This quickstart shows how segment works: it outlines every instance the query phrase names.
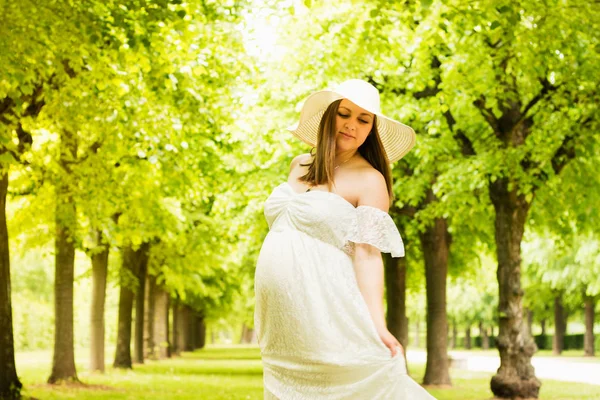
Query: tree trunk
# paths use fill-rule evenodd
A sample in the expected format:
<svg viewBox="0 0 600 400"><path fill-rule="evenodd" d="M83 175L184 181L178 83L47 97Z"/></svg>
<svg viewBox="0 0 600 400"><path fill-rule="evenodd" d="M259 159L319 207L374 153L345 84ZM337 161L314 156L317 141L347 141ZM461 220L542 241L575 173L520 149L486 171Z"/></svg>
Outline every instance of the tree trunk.
<svg viewBox="0 0 600 400"><path fill-rule="evenodd" d="M562 302L562 294L560 294L555 297L554 302L554 313L555 331L553 339L553 355L560 355L564 348L564 339L566 332L566 314Z"/></svg>
<svg viewBox="0 0 600 400"><path fill-rule="evenodd" d="M184 337L183 331L184 331L182 311L184 306L178 301L174 301L172 306L173 318L173 353L178 355L184 350L185 346L183 339Z"/></svg>
<svg viewBox="0 0 600 400"><path fill-rule="evenodd" d="M105 319L104 315L105 311L106 285L107 281L109 248L108 245L103 244L102 233L99 229L96 233L96 246L91 257L92 263L92 295L90 327L90 370L104 372L105 370Z"/></svg>
<svg viewBox="0 0 600 400"><path fill-rule="evenodd" d="M590 296L585 296L585 325L584 344L584 348L585 356L593 357L595 355L594 340L594 333L593 333L595 314L595 305L596 301L594 297Z"/></svg>
<svg viewBox="0 0 600 400"><path fill-rule="evenodd" d="M192 324L192 312L190 307L184 304L180 304L178 308L178 334L177 347L179 352L188 351L193 351L191 328Z"/></svg>
<svg viewBox="0 0 600 400"><path fill-rule="evenodd" d="M472 348L471 337L471 326L469 326L465 329L465 333L464 344L465 349L469 350Z"/></svg>
<svg viewBox="0 0 600 400"><path fill-rule="evenodd" d="M155 276L150 277L151 293L153 294L154 312L151 317L153 321L153 342L152 355L154 359L163 359L170 356L170 348L168 330L169 298L167 292L157 285Z"/></svg>
<svg viewBox="0 0 600 400"><path fill-rule="evenodd" d="M242 334L240 340L240 344L250 344L252 341L254 337L254 329L248 327L246 323L244 322L243 321L242 328Z"/></svg>
<svg viewBox="0 0 600 400"><path fill-rule="evenodd" d="M479 322L480 337L481 336L482 349L487 350L489 349L489 338L487 329L484 325L483 322Z"/></svg>
<svg viewBox="0 0 600 400"><path fill-rule="evenodd" d="M201 349L205 347L206 332L206 326L204 321L204 317L202 313L197 313L196 316L194 329L195 333L194 350Z"/></svg>
<svg viewBox="0 0 600 400"><path fill-rule="evenodd" d="M533 336L533 311L529 309L526 309L527 320L527 324L530 337L531 336Z"/></svg>
<svg viewBox="0 0 600 400"><path fill-rule="evenodd" d="M194 317L192 309L187 305L181 305L180 321L181 331L182 332L181 339L181 344L180 351L193 351L193 324Z"/></svg>
<svg viewBox="0 0 600 400"><path fill-rule="evenodd" d="M166 313L165 319L166 351L166 357L170 358L172 355L172 351L173 345L171 333L172 326L170 326L170 305L172 300L169 294L166 292L166 309L165 313Z"/></svg>
<svg viewBox="0 0 600 400"><path fill-rule="evenodd" d="M546 335L546 319L542 319L540 322L541 328L541 335L544 336Z"/></svg>
<svg viewBox="0 0 600 400"><path fill-rule="evenodd" d="M54 288L55 308L55 321L54 350L52 371L47 383L53 384L63 381L78 381L74 358L74 328L73 319L74 311L73 306L75 249L76 209L72 194L73 188L70 183L72 172L68 161L75 159L77 152L77 144L76 137L69 131L63 130L60 139L60 158L59 163L63 171L64 176L57 182L56 191L55 222L55 284Z"/></svg>
<svg viewBox="0 0 600 400"><path fill-rule="evenodd" d="M522 310L522 297L524 293L521 286L521 244L524 228L529 206L523 194L518 194L517 188L509 188L508 178L499 178L489 184L489 194L495 210L495 236L498 264L497 276L499 287L499 299L498 310L500 331L497 340L501 364L496 374L491 379L491 389L496 397L505 398L538 398L541 383L535 376L534 369L531 363L531 358L537 348L523 321Z"/></svg>
<svg viewBox="0 0 600 400"><path fill-rule="evenodd" d="M187 329L189 336L188 335L189 343L186 343L186 351L193 351L197 348L198 336L198 331L197 327L198 321L197 313L189 307L187 312L188 316L188 324L186 327L186 331Z"/></svg>
<svg viewBox="0 0 600 400"><path fill-rule="evenodd" d="M147 246L140 256L137 274L137 282L135 306L135 339L134 343L135 355L135 363L144 363L144 353L145 313L145 305L146 285L148 262L149 255L148 244L144 244L142 247Z"/></svg>
<svg viewBox="0 0 600 400"><path fill-rule="evenodd" d="M0 173L0 398L5 398L11 400L20 398L20 392L22 385L17 375L15 361L12 316L11 291L10 269L9 240L6 217L6 200L8 188L8 173Z"/></svg>
<svg viewBox="0 0 600 400"><path fill-rule="evenodd" d="M457 348L458 343L457 342L457 335L458 337L457 330L458 332L456 321L453 320L452 327L452 331L451 348L453 349Z"/></svg>
<svg viewBox="0 0 600 400"><path fill-rule="evenodd" d="M406 351L408 345L408 319L406 313L406 258L392 258L389 253L384 253L384 260L387 310L386 319L386 323L389 330L398 340Z"/></svg>
<svg viewBox="0 0 600 400"><path fill-rule="evenodd" d="M429 385L451 385L447 352L447 339L446 284L450 239L446 219L436 218L433 224L420 234L421 244L425 261L425 266L427 301L427 361L425 375L423 383ZM427 194L429 201L433 201L433 193L430 188Z"/></svg>
<svg viewBox="0 0 600 400"><path fill-rule="evenodd" d="M155 286L152 281L153 277L149 275L147 275L145 291L145 300L146 305L145 316L145 335L144 339L145 343L145 352L144 356L151 359L154 358L154 348L155 344L154 337L154 321L155 305L154 290Z"/></svg>
<svg viewBox="0 0 600 400"><path fill-rule="evenodd" d="M247 327L245 322L243 322L242 326L242 330L239 344L244 344L247 334Z"/></svg>
<svg viewBox="0 0 600 400"><path fill-rule="evenodd" d="M170 305L172 316L172 328L171 355L178 355L179 353L178 343L179 337L178 326L179 320L178 322L179 317L177 307L178 309L178 303L177 299L173 299L170 303Z"/></svg>
<svg viewBox="0 0 600 400"><path fill-rule="evenodd" d="M113 366L116 368L132 368L131 351L131 341L132 315L135 292L138 281L137 277L139 272L140 263L142 256L146 249L146 245L142 245L139 249L135 251L129 246L123 250L123 259L120 277L120 287L118 319L117 346Z"/></svg>
<svg viewBox="0 0 600 400"><path fill-rule="evenodd" d="M255 329L251 328L248 328L247 330L246 343L249 344L256 344L257 338L256 332Z"/></svg>
<svg viewBox="0 0 600 400"><path fill-rule="evenodd" d="M418 318L416 319L415 320L415 346L417 349L420 345L420 322Z"/></svg>

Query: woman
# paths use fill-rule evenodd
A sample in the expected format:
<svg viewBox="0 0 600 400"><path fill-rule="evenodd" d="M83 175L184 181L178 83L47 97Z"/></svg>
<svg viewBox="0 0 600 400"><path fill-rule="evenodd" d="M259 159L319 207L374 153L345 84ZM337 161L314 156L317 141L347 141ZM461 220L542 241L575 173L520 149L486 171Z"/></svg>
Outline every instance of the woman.
<svg viewBox="0 0 600 400"><path fill-rule="evenodd" d="M381 114L378 90L367 82L354 79L342 83L337 89L317 92L307 98L302 108L299 125L290 129L293 134L316 149L316 153L297 156L291 164L288 180L275 188L264 204L264 212L270 229L258 257L255 278L255 325L263 362L265 399L407 399L416 400L433 398L407 375L402 346L386 327L382 302L383 290L383 265L381 252L389 252L395 257L404 256L403 243L397 228L387 213L392 195L390 163L398 160L414 146L415 134L412 129Z"/></svg>

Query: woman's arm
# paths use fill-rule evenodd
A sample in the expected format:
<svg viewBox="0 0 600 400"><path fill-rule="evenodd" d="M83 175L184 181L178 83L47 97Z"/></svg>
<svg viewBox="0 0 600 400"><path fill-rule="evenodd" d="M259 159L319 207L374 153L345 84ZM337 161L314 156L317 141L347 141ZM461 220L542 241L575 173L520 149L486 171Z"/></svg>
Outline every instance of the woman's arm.
<svg viewBox="0 0 600 400"><path fill-rule="evenodd" d="M375 247L365 243L356 243L355 248L353 265L359 289L366 303L378 333L382 341L391 350L392 355L396 355L396 346L402 348L399 342L389 331L387 327L383 305L384 279L384 267L381 252ZM377 171L370 170L362 180L365 184L358 199L358 205L365 205L377 208L385 212L389 210L389 198L385 181L382 175Z"/></svg>
<svg viewBox="0 0 600 400"><path fill-rule="evenodd" d="M380 251L376 248L367 244L358 243L355 245L354 262L354 269L358 285L368 307L378 332L386 331L387 329L383 306L384 278L384 267Z"/></svg>

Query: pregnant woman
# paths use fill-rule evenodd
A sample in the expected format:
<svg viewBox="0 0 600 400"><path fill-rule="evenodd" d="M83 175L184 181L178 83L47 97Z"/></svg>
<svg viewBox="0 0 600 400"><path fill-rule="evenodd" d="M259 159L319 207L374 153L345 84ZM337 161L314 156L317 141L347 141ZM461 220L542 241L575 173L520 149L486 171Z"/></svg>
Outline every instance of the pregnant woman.
<svg viewBox="0 0 600 400"><path fill-rule="evenodd" d="M413 400L434 399L407 375L402 346L386 327L383 306L383 265L381 252L388 252L394 257L404 256L404 248L399 232L387 212L392 198L391 164L401 158L415 145L415 133L411 128L381 114L379 94L376 88L365 81L354 79L345 82L335 89L316 92L305 100L298 125L290 129L293 134L314 148L310 154L299 155L292 161L288 180L275 188L264 204L264 213L270 229L259 254L255 276L255 323L264 369L264 398L285 400L376 399Z"/></svg>

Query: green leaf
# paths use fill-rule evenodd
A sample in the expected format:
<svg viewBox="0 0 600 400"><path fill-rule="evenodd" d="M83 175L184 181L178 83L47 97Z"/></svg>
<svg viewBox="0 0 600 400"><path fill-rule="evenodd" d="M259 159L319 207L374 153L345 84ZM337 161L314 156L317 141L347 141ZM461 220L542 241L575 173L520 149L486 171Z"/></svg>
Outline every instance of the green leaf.
<svg viewBox="0 0 600 400"><path fill-rule="evenodd" d="M12 153L8 152L4 152L0 154L0 164L4 165L8 165L17 163L17 161L14 157Z"/></svg>

